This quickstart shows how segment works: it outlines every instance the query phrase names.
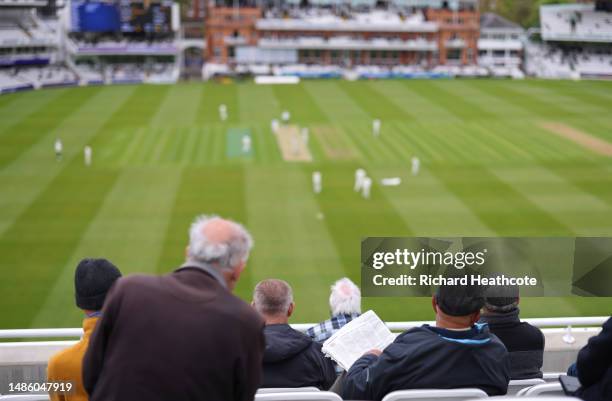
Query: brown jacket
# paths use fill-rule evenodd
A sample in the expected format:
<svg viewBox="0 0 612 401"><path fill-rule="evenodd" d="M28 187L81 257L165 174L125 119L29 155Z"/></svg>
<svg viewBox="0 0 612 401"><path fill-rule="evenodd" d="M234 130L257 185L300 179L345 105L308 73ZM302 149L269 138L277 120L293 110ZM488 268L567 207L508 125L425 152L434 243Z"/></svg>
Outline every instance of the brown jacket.
<svg viewBox="0 0 612 401"><path fill-rule="evenodd" d="M262 320L250 306L232 294L212 275L196 267L185 267L165 276L133 276L119 279L109 293L103 310L103 314L91 338L90 345L83 362L83 381L92 401L113 401L160 400L176 401L205 400L209 401L252 400L261 380L264 343Z"/></svg>
<svg viewBox="0 0 612 401"><path fill-rule="evenodd" d="M73 386L69 392L54 392L50 393L50 397L51 401L87 401L88 397L83 387L82 378L82 363L83 357L88 347L90 336L96 324L98 318L93 317L84 319L83 324L84 334L81 340L72 346L63 350L52 356L48 363L47 372L47 377L49 382L57 382L58 384L69 383Z"/></svg>

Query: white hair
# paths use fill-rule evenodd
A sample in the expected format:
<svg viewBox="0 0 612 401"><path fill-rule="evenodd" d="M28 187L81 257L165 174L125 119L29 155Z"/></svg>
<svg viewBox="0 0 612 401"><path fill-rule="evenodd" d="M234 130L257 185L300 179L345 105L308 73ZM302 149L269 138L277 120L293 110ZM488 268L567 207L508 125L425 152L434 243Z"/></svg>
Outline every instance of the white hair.
<svg viewBox="0 0 612 401"><path fill-rule="evenodd" d="M361 313L361 295L359 287L353 283L350 279L345 277L335 282L331 287L331 292L329 302L332 315L345 314L357 314Z"/></svg>
<svg viewBox="0 0 612 401"><path fill-rule="evenodd" d="M220 218L215 215L201 215L196 218L192 224L189 231L190 239L188 250L188 260L212 265L218 268L225 269L234 269L247 260L253 244L252 238L248 231L240 224L229 220L231 233L225 241L215 241L210 239L205 233L206 226L212 221Z"/></svg>
<svg viewBox="0 0 612 401"><path fill-rule="evenodd" d="M287 313L293 301L293 295L291 286L286 281L275 279L268 279L260 282L255 286L253 297L253 307L261 314L269 316L274 316Z"/></svg>

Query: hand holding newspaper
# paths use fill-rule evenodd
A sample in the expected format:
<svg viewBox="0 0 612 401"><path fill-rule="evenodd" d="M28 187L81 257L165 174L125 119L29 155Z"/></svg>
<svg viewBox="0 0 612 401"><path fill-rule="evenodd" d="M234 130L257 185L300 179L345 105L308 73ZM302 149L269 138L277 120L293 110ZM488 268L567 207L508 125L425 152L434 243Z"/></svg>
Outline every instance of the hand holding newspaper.
<svg viewBox="0 0 612 401"><path fill-rule="evenodd" d="M323 343L322 352L335 361L339 366L348 371L355 361L361 357L366 352L373 349L378 349L383 350L396 339L395 337L387 327L373 311L369 310L357 318L348 323Z"/></svg>

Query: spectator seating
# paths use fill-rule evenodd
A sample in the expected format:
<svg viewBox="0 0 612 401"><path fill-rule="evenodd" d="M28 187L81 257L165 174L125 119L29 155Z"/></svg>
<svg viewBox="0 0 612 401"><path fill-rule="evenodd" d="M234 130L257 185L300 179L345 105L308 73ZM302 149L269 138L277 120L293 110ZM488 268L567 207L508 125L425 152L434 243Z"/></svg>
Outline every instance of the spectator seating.
<svg viewBox="0 0 612 401"><path fill-rule="evenodd" d="M427 400L429 399L439 401L453 401L488 398L488 395L482 390L474 388L465 388L463 389L425 389L405 390L393 391L385 396L382 401L394 401Z"/></svg>
<svg viewBox="0 0 612 401"><path fill-rule="evenodd" d="M327 391L310 391L308 392L290 392L276 393L256 394L255 401L342 401L342 398L338 394Z"/></svg>
<svg viewBox="0 0 612 401"><path fill-rule="evenodd" d="M516 396L523 397L534 397L542 395L545 396L551 395L552 396L563 396L564 394L561 384L558 382L554 383L550 383L540 384L526 388L518 392Z"/></svg>
<svg viewBox="0 0 612 401"><path fill-rule="evenodd" d="M537 379L514 380L509 381L509 383L507 395L513 395L517 394L520 390L536 385L545 383L545 380L535 378Z"/></svg>

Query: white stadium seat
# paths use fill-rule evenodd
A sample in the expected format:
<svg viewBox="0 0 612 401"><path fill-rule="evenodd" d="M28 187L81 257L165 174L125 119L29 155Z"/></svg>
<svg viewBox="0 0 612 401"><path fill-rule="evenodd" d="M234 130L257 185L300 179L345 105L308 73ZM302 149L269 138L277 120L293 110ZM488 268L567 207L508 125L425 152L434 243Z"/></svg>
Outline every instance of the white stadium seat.
<svg viewBox="0 0 612 401"><path fill-rule="evenodd" d="M559 376L566 375L566 373L564 372L547 372L549 373L544 372L543 375L543 380L546 382L557 382L559 378Z"/></svg>
<svg viewBox="0 0 612 401"><path fill-rule="evenodd" d="M555 383L550 383L540 384L530 387L524 389L518 392L516 396L523 397L534 397L542 395L545 396L563 396L564 392L560 383L559 382Z"/></svg>
<svg viewBox="0 0 612 401"><path fill-rule="evenodd" d="M298 387L296 388L260 388L257 392L257 394L282 393L297 392L313 392L320 391L318 388L314 387Z"/></svg>
<svg viewBox="0 0 612 401"><path fill-rule="evenodd" d="M541 397L524 397L510 396L494 397L495 401L499 400L508 401L583 401L578 398L562 396L563 395L557 396L551 396L545 395ZM476 399L468 401L477 401Z"/></svg>
<svg viewBox="0 0 612 401"><path fill-rule="evenodd" d="M507 393L509 395L513 395L517 394L520 390L536 385L545 383L545 380L536 378L537 379L514 380L510 380Z"/></svg>
<svg viewBox="0 0 612 401"><path fill-rule="evenodd" d="M265 393L263 394L257 393L255 397L255 401L342 401L342 398L336 393L325 391L315 391L303 392L297 391L299 392Z"/></svg>
<svg viewBox="0 0 612 401"><path fill-rule="evenodd" d="M430 399L438 401L453 401L477 399L488 398L488 396L483 390L472 388L465 388L463 389L424 389L402 390L391 392L384 397L382 401L394 401L417 400L421 400Z"/></svg>
<svg viewBox="0 0 612 401"><path fill-rule="evenodd" d="M46 394L16 394L12 395L0 395L0 401L49 401L49 396Z"/></svg>

